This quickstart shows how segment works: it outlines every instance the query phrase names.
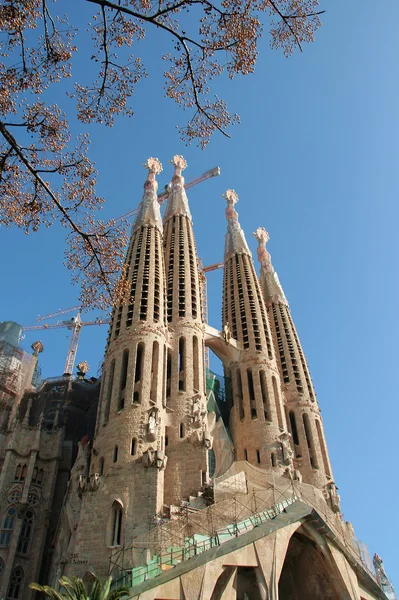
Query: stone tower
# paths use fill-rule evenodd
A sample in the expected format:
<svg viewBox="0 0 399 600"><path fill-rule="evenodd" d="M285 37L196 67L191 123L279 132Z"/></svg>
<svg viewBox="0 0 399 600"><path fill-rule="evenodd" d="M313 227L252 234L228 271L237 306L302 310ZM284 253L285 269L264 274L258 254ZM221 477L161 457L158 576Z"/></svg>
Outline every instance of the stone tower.
<svg viewBox="0 0 399 600"><path fill-rule="evenodd" d="M192 224L192 219L184 186L184 179L181 173L186 167L186 162L182 156L175 156L172 161L175 168L164 218L164 234L165 266L167 282L167 316L170 338L170 347L168 351L166 395L167 425L166 435L168 463L165 475L165 504L179 504L181 499L198 492L207 480L207 451L210 441L206 428L206 406L204 360L204 326L202 317L200 283L197 255Z"/></svg>
<svg viewBox="0 0 399 600"><path fill-rule="evenodd" d="M284 394L286 417L294 449L294 463L301 473L304 482L312 484L322 489L327 485L335 487L332 481L332 472L327 449L320 412L308 367L291 314L290 309L277 275L272 265L270 255L266 248L266 244L269 239L269 235L264 228L258 228L254 234L258 242L258 257L261 269L260 274L261 285L266 305L280 371Z"/></svg>
<svg viewBox="0 0 399 600"><path fill-rule="evenodd" d="M228 205L226 210L227 226L224 261L223 326L226 335L231 336L239 342L241 349L239 363L230 366L229 373L232 382L233 396L233 404L230 414L230 429L236 452L236 460L245 460L266 469L274 469L278 472L283 472L291 466L292 460L281 391L280 377L274 354L273 343L265 305L251 255L234 206L238 200L237 194L232 190L228 190L225 195Z"/></svg>
<svg viewBox="0 0 399 600"><path fill-rule="evenodd" d="M148 527L151 520L161 513L163 506L165 454L165 390L164 367L166 360L165 287L162 241L162 225L155 176L163 170L158 160L150 158L146 163L149 173L144 186L144 193L133 228L127 254L125 274L129 290L129 299L114 311L110 332L110 339L104 363L103 378L97 421L97 434L94 438L89 480L83 482L84 492L73 552L75 556L85 555L88 565L96 565L96 571L106 573L109 565L109 548L129 544L138 527L144 524ZM74 573L73 562L67 573Z"/></svg>
<svg viewBox="0 0 399 600"><path fill-rule="evenodd" d="M353 527L343 519L327 453L321 418L310 375L284 293L266 250L267 232L260 228L256 231L261 272L260 282L235 207L238 198L234 190L227 190L227 232L225 241L222 332L203 321L199 272L191 216L182 175L186 162L180 155L172 159L175 171L168 192L168 201L162 227L155 178L162 168L156 159L148 159L149 175L133 229L123 275L129 297L114 310L105 361L95 436L91 448L88 436L81 440L72 470L55 539L50 581L54 584L61 574L89 577L93 571L102 578L111 573L115 586L126 584L130 589L129 596L141 600L228 600L349 599L391 600L380 558L374 575L364 545L355 538ZM205 373L204 342L221 358L228 380ZM205 495L200 494L208 480L208 453L213 441L212 456L220 467Z"/></svg>

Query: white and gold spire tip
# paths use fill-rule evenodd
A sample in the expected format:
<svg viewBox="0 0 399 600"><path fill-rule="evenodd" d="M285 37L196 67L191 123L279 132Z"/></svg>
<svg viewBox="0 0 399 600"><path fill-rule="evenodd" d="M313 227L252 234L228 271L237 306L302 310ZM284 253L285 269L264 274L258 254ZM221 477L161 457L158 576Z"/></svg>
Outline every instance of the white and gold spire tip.
<svg viewBox="0 0 399 600"><path fill-rule="evenodd" d="M252 235L258 240L259 244L261 244L266 245L266 244L270 239L270 237L268 233L264 227L258 227L255 232L254 231Z"/></svg>
<svg viewBox="0 0 399 600"><path fill-rule="evenodd" d="M170 162L171 162L171 164L175 166L175 169L180 169L180 171L182 171L187 168L187 162L182 155L175 155Z"/></svg>
<svg viewBox="0 0 399 600"><path fill-rule="evenodd" d="M239 199L238 195L235 190L231 189L228 189L223 195L222 197L226 199L228 203L234 206L238 201Z"/></svg>
<svg viewBox="0 0 399 600"><path fill-rule="evenodd" d="M151 172L155 174L155 175L160 174L163 170L162 164L161 163L158 158L151 157L146 160L143 166Z"/></svg>

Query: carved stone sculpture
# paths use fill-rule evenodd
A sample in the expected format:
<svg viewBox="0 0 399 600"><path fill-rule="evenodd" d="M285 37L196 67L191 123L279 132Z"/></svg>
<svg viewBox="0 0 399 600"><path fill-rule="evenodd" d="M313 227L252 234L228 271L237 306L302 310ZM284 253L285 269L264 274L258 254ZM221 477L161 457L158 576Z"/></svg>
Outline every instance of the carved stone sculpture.
<svg viewBox="0 0 399 600"><path fill-rule="evenodd" d="M209 430L206 429L204 432L203 438L204 444L207 449L211 449L212 447L212 441L213 443L212 437L209 431Z"/></svg>
<svg viewBox="0 0 399 600"><path fill-rule="evenodd" d="M197 428L201 426L205 412L202 403L201 395L197 393L192 399L193 404L192 405L192 412L193 426Z"/></svg>
<svg viewBox="0 0 399 600"><path fill-rule="evenodd" d="M230 342L231 336L231 332L229 323L227 322L224 326L223 330L224 338L225 342L228 343Z"/></svg>
<svg viewBox="0 0 399 600"><path fill-rule="evenodd" d="M162 469L166 468L167 461L168 459L164 452L160 450L159 449L156 453L156 466L158 469Z"/></svg>
<svg viewBox="0 0 399 600"><path fill-rule="evenodd" d="M287 465L291 465L293 461L293 452L290 441L291 437L289 433L285 432L280 435L282 458L283 464Z"/></svg>
<svg viewBox="0 0 399 600"><path fill-rule="evenodd" d="M149 415L148 426L148 431L147 436L150 441L155 441L157 436L157 414L156 410L152 410Z"/></svg>
<svg viewBox="0 0 399 600"><path fill-rule="evenodd" d="M332 510L337 513L340 512L340 497L337 491L337 489L338 489L333 481L331 481L326 484L326 492L325 497L326 495L327 500L329 500Z"/></svg>
<svg viewBox="0 0 399 600"><path fill-rule="evenodd" d="M155 462L155 450L151 447L150 446L143 454L143 463L144 467L149 468L153 466Z"/></svg>
<svg viewBox="0 0 399 600"><path fill-rule="evenodd" d="M94 473L90 476L88 488L92 491L96 491L99 487L101 479L99 473Z"/></svg>

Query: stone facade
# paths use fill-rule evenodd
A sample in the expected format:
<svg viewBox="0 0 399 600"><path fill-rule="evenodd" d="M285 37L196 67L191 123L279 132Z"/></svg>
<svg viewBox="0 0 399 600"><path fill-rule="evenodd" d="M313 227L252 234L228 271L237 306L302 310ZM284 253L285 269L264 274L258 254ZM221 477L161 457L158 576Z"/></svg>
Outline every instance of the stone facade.
<svg viewBox="0 0 399 600"><path fill-rule="evenodd" d="M94 381L74 381L69 377L60 377L45 381L37 390L30 384L37 360L37 355L30 362L30 369L15 396L3 396L0 407L0 457L1 463L0 488L0 509L2 517L0 536L0 597L27 600L34 596L28 588L30 582L48 578L53 539L56 532L71 470L75 462L79 439L86 437L87 443L93 437L99 389L99 385Z"/></svg>
<svg viewBox="0 0 399 600"><path fill-rule="evenodd" d="M36 580L56 586L61 575L88 578L91 572L130 585L130 597L142 600L258 600L387 599L388 580L379 557L377 577L354 541L352 526L343 520L338 493L333 479L321 417L309 371L287 301L266 249L267 233L260 227L256 232L261 273L259 280L235 207L238 197L233 190L226 191L227 209L221 332L204 322L199 268L191 215L182 175L186 162L180 155L173 158L174 171L163 222L158 201L156 176L163 169L157 158L147 160L148 175L131 236L123 272L125 297L113 311L100 385L63 379L45 382L40 391L22 394L3 410L0 458L4 462L0 478L0 506L3 516L0 542L1 595L8 600L31 600L27 582ZM205 370L205 344L223 361L226 380L223 390ZM211 483L210 456L215 474ZM80 412L71 417L79 401Z"/></svg>

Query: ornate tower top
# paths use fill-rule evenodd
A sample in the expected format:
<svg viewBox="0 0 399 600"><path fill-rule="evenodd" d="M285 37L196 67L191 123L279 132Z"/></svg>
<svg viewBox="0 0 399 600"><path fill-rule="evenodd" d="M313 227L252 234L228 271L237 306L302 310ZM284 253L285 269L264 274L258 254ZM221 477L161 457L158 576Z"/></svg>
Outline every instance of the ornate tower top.
<svg viewBox="0 0 399 600"><path fill-rule="evenodd" d="M231 254L238 253L244 253L252 256L246 241L245 235L238 221L238 214L233 206L238 202L238 196L234 189L228 189L223 196L227 201L228 205L226 209L227 231L225 238L225 261Z"/></svg>
<svg viewBox="0 0 399 600"><path fill-rule="evenodd" d="M273 302L280 302L288 306L288 302L284 293L277 274L275 271L271 262L271 257L266 248L266 244L270 238L268 233L265 228L259 226L253 234L258 241L257 255L261 266L261 278L266 304Z"/></svg>
<svg viewBox="0 0 399 600"><path fill-rule="evenodd" d="M182 171L187 167L187 163L183 156L175 155L170 162L176 167L172 179L167 206L164 217L164 220L176 215L187 216L190 220L192 219L184 186L184 178L182 175Z"/></svg>
<svg viewBox="0 0 399 600"><path fill-rule="evenodd" d="M157 197L158 183L155 178L157 174L162 173L162 165L158 159L150 157L143 166L148 170L148 176L144 186L144 192L133 227L133 231L142 225L146 224L155 226L162 232L162 222L159 203Z"/></svg>

